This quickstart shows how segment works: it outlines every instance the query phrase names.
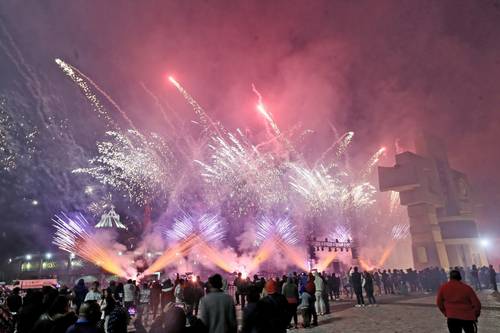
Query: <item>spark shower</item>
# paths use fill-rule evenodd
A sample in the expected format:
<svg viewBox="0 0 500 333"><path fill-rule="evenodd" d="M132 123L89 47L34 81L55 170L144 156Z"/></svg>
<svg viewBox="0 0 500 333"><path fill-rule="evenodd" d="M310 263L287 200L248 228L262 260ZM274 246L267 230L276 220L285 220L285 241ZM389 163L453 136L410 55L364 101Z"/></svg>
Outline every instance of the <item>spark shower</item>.
<svg viewBox="0 0 500 333"><path fill-rule="evenodd" d="M288 129L280 128L272 113L266 108L264 98L252 83L251 87L256 96L255 112L262 120L266 137L257 142L242 129L229 130L211 116L181 84L170 75L165 83L175 88L192 108L196 131L176 131L169 114L162 109L163 115L170 129L167 134L152 133L138 128L112 98L91 79L75 67L57 58L56 63L67 77L75 83L107 130L103 139L97 141L97 154L84 165L72 170L74 177L88 177L90 181L101 184L145 210L164 209L166 218L162 218L143 230L142 238L160 237L163 254L156 257L146 256L152 250L146 240L127 256L117 256L109 242L102 241L97 230L86 219L91 212L80 212L76 215L71 212L58 214L54 219L55 234L53 243L63 250L77 255L118 276L133 276L137 270L131 264L142 250L145 257L144 275L177 265L187 258L196 263L222 269L228 272L241 271L248 273L257 271L261 264L269 260L279 260L282 267L296 267L307 269L306 241L310 237L360 238L365 226L364 219L376 201L376 191L370 180L371 172L385 152L383 147L366 158L366 164L356 170L349 165L349 146L356 134L350 131L339 137L313 162L306 158L307 148L300 148L300 142L315 131L298 126ZM104 105L110 104L123 119L127 126L123 129ZM328 255L317 263L318 268L326 268L336 255ZM109 208L110 201L108 197L103 199ZM397 232L397 239L405 233Z"/></svg>

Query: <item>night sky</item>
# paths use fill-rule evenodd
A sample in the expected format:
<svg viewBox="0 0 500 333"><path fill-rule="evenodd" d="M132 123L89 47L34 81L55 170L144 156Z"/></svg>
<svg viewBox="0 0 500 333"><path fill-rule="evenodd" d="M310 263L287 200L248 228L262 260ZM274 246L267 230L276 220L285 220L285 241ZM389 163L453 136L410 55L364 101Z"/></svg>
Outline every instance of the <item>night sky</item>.
<svg viewBox="0 0 500 333"><path fill-rule="evenodd" d="M477 201L477 214L483 233L500 235L500 45L500 1L423 1L233 1L23 1L5 0L0 3L0 95L7 98L9 108L28 124L38 128L35 158L21 163L17 170L1 173L0 213L0 256L16 255L35 248L45 249L49 242L50 216L61 209L78 209L84 207L86 198L81 194L86 183L69 172L82 165L95 153L95 140L102 138L103 128L78 90L55 65L54 58L59 57L81 69L111 95L140 128L161 132L160 115L145 87L188 118L190 109L165 80L166 75L174 74L213 116L231 128L256 128L262 125L253 111L255 100L250 84L257 85L279 125L284 129L301 121L303 128L314 128L318 134L311 150L328 146L331 141L331 123L341 132L354 130L353 157L366 156L384 145L389 150L381 165L392 165L397 141L400 148L411 150L414 133L426 130L442 138L448 147L451 164L468 175Z"/></svg>

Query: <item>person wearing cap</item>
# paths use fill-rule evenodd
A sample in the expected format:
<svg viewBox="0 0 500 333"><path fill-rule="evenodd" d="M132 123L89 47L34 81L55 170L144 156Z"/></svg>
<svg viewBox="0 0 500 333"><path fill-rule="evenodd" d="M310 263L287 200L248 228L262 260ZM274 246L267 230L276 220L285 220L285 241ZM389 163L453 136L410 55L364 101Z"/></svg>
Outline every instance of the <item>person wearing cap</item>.
<svg viewBox="0 0 500 333"><path fill-rule="evenodd" d="M265 288L267 295L257 302L256 317L256 328L255 332L262 333L286 333L290 319L288 309L288 301L278 290L279 286L278 282L274 280L268 280L266 283Z"/></svg>
<svg viewBox="0 0 500 333"><path fill-rule="evenodd" d="M436 301L438 307L447 319L447 324L450 333L461 333L462 329L466 333L472 333L476 332L476 323L481 311L481 304L474 291L471 287L466 284L461 282L462 278L460 272L457 270L450 270L450 281L444 284L443 284L439 290Z"/></svg>
<svg viewBox="0 0 500 333"><path fill-rule="evenodd" d="M209 278L208 282L209 286L209 291L200 301L199 312L198 316L207 328L209 333L237 333L237 323L235 305L232 297L222 291L223 284L221 275L215 274Z"/></svg>

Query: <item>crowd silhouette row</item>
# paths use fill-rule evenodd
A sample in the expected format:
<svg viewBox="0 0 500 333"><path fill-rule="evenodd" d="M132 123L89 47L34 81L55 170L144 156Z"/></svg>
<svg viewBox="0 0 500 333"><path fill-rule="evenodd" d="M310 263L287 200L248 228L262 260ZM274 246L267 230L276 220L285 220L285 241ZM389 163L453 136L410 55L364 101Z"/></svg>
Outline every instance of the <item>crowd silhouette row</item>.
<svg viewBox="0 0 500 333"><path fill-rule="evenodd" d="M2 289L0 311L0 333L129 333L131 326L136 333L176 333L180 332L243 333L285 332L289 329L307 328L318 324L318 317L329 314L331 302L356 300L355 307L377 306L377 298L382 295L437 292L448 280L448 273L442 268L429 268L419 271L408 269L361 271L355 267L342 274L320 272L296 273L265 278L261 276L246 277L238 273L232 282L218 274L211 275L205 283L199 276L190 275L161 281L154 279L139 281L111 281L106 287L95 281L88 286L82 278L73 288L46 286L39 290L31 289L24 291L17 287L12 290ZM458 274L477 290L488 288L497 290L496 273L492 266L479 268L473 266L466 269L459 267L449 270ZM241 310L240 317L237 310Z"/></svg>

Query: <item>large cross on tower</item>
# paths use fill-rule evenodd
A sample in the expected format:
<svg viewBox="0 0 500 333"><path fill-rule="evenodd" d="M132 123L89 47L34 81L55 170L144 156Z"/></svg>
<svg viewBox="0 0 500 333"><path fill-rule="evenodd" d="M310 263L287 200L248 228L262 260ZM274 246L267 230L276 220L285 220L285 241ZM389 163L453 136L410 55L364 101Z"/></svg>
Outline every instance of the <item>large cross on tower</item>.
<svg viewBox="0 0 500 333"><path fill-rule="evenodd" d="M456 266L487 265L486 254L479 243L477 227L472 212L472 205L469 190L469 185L465 174L451 168L449 164L446 151L441 141L429 135L418 135L415 143L416 153L404 152L396 155L396 165L392 167L378 167L380 191L399 191L401 205L407 206L412 240L412 248L415 268L420 269L431 266L437 266L445 268Z"/></svg>

